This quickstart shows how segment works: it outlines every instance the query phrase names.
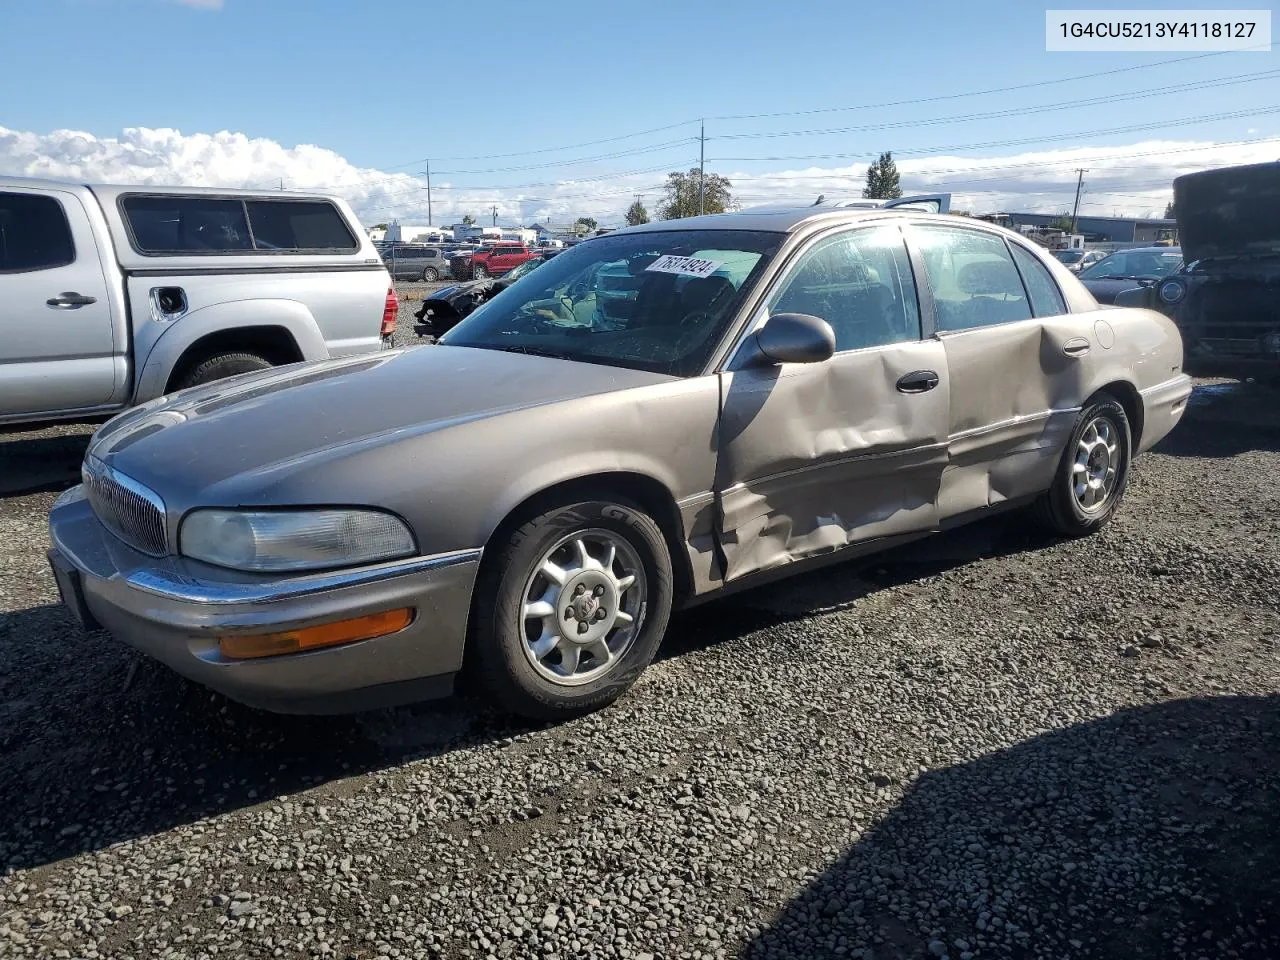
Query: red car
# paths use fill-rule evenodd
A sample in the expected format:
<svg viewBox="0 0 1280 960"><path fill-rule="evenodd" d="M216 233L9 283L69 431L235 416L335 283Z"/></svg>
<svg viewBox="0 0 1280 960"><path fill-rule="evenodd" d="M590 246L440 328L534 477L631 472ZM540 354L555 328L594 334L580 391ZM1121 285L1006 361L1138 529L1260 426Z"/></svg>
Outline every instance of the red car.
<svg viewBox="0 0 1280 960"><path fill-rule="evenodd" d="M470 259L471 276L477 280L504 274L539 255L529 250L524 244L511 242L494 243L475 252Z"/></svg>

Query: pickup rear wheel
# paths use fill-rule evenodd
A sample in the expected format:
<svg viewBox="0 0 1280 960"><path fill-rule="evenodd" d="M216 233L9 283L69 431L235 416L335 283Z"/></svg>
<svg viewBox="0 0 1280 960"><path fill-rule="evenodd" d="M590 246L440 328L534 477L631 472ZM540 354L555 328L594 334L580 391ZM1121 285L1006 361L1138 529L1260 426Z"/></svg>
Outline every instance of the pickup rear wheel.
<svg viewBox="0 0 1280 960"><path fill-rule="evenodd" d="M656 523L636 506L606 501L588 501L562 505L529 520L492 547L491 562L485 565L476 588L470 658L475 676L502 708L533 719L567 718L605 707L629 688L653 659L666 628L673 597L672 567L664 536Z"/></svg>
<svg viewBox="0 0 1280 960"><path fill-rule="evenodd" d="M202 385L240 374L267 369L273 366L268 360L255 354L244 352L233 352L214 355L200 362L186 372L177 382L174 389L182 389Z"/></svg>

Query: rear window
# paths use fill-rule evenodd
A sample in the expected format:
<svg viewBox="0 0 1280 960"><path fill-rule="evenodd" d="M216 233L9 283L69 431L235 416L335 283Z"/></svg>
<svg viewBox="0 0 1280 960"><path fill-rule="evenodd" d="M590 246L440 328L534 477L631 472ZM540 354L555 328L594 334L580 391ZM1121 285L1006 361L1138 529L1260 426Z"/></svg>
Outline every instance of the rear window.
<svg viewBox="0 0 1280 960"><path fill-rule="evenodd" d="M239 198L129 195L121 199L121 207L136 250L145 254L240 254L252 252L355 252L359 245L335 207L324 201L288 200L243 200Z"/></svg>

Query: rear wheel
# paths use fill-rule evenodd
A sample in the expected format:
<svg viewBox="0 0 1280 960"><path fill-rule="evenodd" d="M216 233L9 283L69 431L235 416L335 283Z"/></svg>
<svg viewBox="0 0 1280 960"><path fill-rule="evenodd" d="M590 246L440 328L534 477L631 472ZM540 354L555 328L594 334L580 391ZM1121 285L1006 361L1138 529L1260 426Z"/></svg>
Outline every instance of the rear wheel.
<svg viewBox="0 0 1280 960"><path fill-rule="evenodd" d="M202 385L236 375L271 368L272 364L264 358L255 354L244 352L235 352L215 355L201 362L186 372L177 383L173 389L181 389Z"/></svg>
<svg viewBox="0 0 1280 960"><path fill-rule="evenodd" d="M424 282L436 282L439 278L439 273L437 269L433 267L428 267L424 269L422 278Z"/></svg>
<svg viewBox="0 0 1280 960"><path fill-rule="evenodd" d="M588 501L557 507L517 527L497 550L477 586L472 643L473 665L478 679L503 709L534 719L554 719L586 713L609 704L630 687L653 658L668 624L673 592L671 563L664 538L656 523L635 506L605 501Z"/></svg>
<svg viewBox="0 0 1280 960"><path fill-rule="evenodd" d="M1089 401L1079 415L1059 464L1052 486L1034 505L1033 512L1037 520L1049 530L1064 536L1081 536L1094 532L1110 520L1118 507L1126 488L1132 453L1132 440L1128 419L1121 404L1109 395L1101 394Z"/></svg>
<svg viewBox="0 0 1280 960"><path fill-rule="evenodd" d="M473 264L473 277L478 280L487 279L489 275L483 264Z"/></svg>

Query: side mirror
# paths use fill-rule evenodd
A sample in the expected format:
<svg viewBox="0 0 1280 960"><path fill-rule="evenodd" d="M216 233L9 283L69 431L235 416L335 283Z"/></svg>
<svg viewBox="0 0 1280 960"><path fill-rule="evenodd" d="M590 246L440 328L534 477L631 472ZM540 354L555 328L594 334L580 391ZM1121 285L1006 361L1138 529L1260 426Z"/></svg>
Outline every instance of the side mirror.
<svg viewBox="0 0 1280 960"><path fill-rule="evenodd" d="M835 353L835 334L829 323L819 317L797 313L780 313L769 317L763 327L756 332L754 338L758 349L766 360L775 363L816 363L829 359Z"/></svg>

